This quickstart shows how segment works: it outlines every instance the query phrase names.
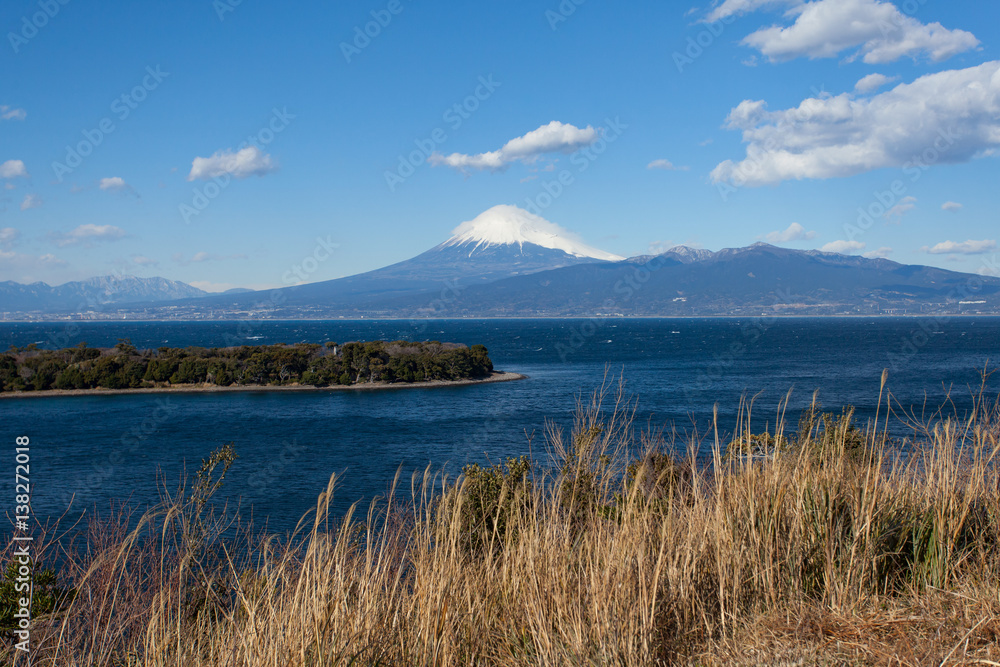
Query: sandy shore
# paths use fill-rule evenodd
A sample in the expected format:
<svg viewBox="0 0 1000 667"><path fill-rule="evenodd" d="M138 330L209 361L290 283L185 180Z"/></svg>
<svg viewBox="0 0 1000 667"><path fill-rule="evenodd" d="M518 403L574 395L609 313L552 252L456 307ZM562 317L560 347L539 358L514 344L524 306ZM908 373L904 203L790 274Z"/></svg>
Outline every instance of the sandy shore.
<svg viewBox="0 0 1000 667"><path fill-rule="evenodd" d="M277 386L273 385L219 386L202 384L196 385L180 385L127 389L84 389L64 390L56 389L40 391L8 392L0 392L0 399L7 398L50 397L164 393L174 394L183 393L265 392L295 391L314 392L386 390L439 387L450 387L526 379L527 376L517 373L494 371L489 378L446 381L441 380L407 383L370 383L342 386L316 387L298 384Z"/></svg>

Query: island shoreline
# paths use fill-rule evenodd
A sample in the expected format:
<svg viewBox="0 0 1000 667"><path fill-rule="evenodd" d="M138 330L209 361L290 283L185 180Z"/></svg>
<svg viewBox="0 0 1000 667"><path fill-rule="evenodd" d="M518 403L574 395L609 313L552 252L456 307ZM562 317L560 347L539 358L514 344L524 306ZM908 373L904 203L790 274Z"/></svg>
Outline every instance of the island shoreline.
<svg viewBox="0 0 1000 667"><path fill-rule="evenodd" d="M285 385L265 385L221 386L204 384L196 385L180 385L123 389L53 389L34 391L0 392L0 399L14 398L124 395L129 394L185 394L247 392L274 392L289 391L312 392L347 391L371 391L416 388L450 387L514 381L528 379L528 375L512 372L494 371L489 377L476 379L438 380L404 383L365 383L349 385L335 385L320 387L299 384Z"/></svg>

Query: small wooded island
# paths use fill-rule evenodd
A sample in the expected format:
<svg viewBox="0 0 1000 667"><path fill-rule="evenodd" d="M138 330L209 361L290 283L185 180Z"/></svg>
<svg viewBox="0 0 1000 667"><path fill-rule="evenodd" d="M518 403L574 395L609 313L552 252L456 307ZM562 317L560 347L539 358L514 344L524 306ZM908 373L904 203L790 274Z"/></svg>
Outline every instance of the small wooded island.
<svg viewBox="0 0 1000 667"><path fill-rule="evenodd" d="M214 348L192 347L181 348L161 347L155 350L139 350L127 340L121 340L113 348L91 348L85 343L59 350L42 350L33 345L22 348L12 347L0 356L0 391L6 394L33 392L71 392L108 390L153 391L187 388L210 389L299 388L406 385L449 382L475 382L502 379L518 379L518 374L495 374L485 346L436 342L384 341L313 344L302 343Z"/></svg>

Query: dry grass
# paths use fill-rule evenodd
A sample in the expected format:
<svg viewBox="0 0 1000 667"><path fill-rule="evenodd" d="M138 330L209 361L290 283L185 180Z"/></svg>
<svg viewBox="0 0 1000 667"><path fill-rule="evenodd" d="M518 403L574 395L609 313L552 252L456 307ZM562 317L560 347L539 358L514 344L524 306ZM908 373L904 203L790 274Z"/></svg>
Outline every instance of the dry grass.
<svg viewBox="0 0 1000 667"><path fill-rule="evenodd" d="M866 429L854 430L846 418L805 424L798 438L779 429L763 439L751 434L749 402L740 438L778 445L762 456L724 456L717 433L707 434L715 452L713 465L695 465L696 436L679 462L662 454L663 442L648 437L644 455L630 462L632 408L618 393L614 405L602 405L604 390L580 410L571 434L552 429L547 438L556 465L507 482L501 467L453 483L429 472L412 482L412 501L402 505L391 496L336 520L327 515L334 479L291 539L278 540L240 529L237 541L218 538L227 525L197 496L211 486L184 488L127 532L122 514L96 526L85 546L72 552L62 574L77 595L35 625L33 664L64 667L144 665L177 667L367 665L542 665L759 664L998 665L1000 628L1000 408L979 395L974 410L961 418L933 415L903 455L883 437L890 399L880 398L880 417ZM14 655L8 642L2 657L7 665Z"/></svg>

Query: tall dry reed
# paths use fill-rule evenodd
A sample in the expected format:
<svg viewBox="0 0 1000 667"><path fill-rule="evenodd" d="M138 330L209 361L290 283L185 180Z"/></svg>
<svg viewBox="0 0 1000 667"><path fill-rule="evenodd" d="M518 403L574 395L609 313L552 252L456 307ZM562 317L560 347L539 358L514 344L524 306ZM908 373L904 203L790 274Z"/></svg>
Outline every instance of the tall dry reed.
<svg viewBox="0 0 1000 667"><path fill-rule="evenodd" d="M726 443L717 430L681 441L634 435L633 406L618 388L581 405L570 434L550 427L547 437L551 466L515 460L490 468L471 467L458 481L428 472L413 480L407 502L397 492L343 517L329 516L335 478L293 534L282 538L236 530L205 503L227 461L217 457L195 484L176 492L127 531L123 514L95 523L85 547L68 553L61 574L73 594L35 625L33 664L72 667L143 665L171 667L370 665L932 664L1000 664L1000 482L1000 408L980 393L970 413L907 422L914 436L901 443L886 436L892 396L880 397L879 415L869 425L856 425L850 410L835 416L808 409L795 434L785 426L783 405L771 432L753 433L753 400L745 402L741 425ZM696 453L707 442L713 453L707 464ZM7 642L5 663L18 657Z"/></svg>

